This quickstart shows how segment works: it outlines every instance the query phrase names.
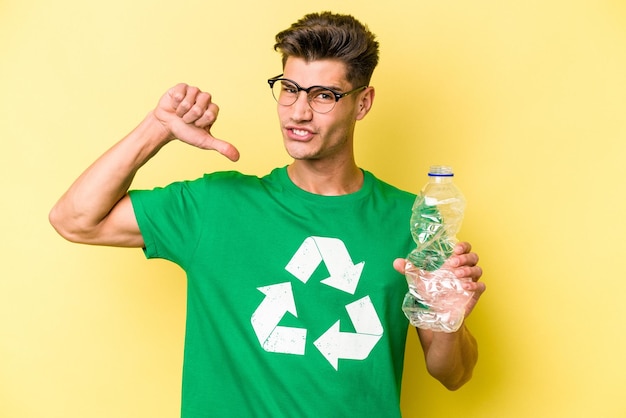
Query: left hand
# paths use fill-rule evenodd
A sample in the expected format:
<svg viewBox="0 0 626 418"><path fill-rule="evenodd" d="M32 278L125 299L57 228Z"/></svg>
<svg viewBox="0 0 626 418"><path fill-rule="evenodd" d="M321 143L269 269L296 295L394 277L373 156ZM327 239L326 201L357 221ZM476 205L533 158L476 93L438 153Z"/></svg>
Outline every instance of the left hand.
<svg viewBox="0 0 626 418"><path fill-rule="evenodd" d="M478 264L479 258L477 254L471 251L471 245L467 242L458 242L455 247L453 255L448 259L444 265L453 270L456 277L462 281L464 289L473 293L473 297L466 306L465 318L471 313L481 296L485 292L486 288L485 283L479 281L483 273L482 269ZM400 258L394 260L393 265L396 270L401 274L405 274L406 259Z"/></svg>

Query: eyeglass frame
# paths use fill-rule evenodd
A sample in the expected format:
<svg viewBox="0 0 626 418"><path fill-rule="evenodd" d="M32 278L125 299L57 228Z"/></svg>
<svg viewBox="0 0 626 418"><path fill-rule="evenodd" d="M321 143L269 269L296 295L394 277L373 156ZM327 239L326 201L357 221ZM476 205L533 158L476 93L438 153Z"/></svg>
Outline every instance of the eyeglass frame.
<svg viewBox="0 0 626 418"><path fill-rule="evenodd" d="M278 104L282 106L292 106L298 99L300 91L304 91L307 95L307 102L310 108L317 113L324 114L331 112L335 107L337 103L340 99L358 91L363 90L369 87L368 85L364 85L343 93L340 93L329 87L318 85L311 86L307 88L301 87L299 84L292 80L287 78L283 78L284 73L268 79L267 81L272 91L272 95ZM315 109L311 105L311 98L309 97L309 93L316 88L327 90L332 93L335 100L332 108L325 112L321 112ZM274 89L273 91L274 84L278 81L287 81L293 84L297 89L294 101L289 105L280 103L278 98L274 94Z"/></svg>

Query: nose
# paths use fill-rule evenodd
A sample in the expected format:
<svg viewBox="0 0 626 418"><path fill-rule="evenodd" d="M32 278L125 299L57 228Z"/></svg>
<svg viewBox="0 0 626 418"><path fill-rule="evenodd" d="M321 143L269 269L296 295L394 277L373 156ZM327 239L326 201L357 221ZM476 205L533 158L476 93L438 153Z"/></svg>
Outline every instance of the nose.
<svg viewBox="0 0 626 418"><path fill-rule="evenodd" d="M313 111L309 104L308 100L307 93L303 91L300 91L297 99L292 106L293 110L292 115L292 119L298 121L306 120L310 120L312 116Z"/></svg>

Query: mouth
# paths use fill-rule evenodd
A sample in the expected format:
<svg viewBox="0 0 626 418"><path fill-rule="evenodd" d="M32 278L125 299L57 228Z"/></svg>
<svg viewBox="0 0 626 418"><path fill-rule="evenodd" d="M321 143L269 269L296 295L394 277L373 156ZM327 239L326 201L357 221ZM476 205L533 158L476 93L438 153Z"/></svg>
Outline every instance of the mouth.
<svg viewBox="0 0 626 418"><path fill-rule="evenodd" d="M291 127L286 127L286 130L288 135L291 139L298 140L308 140L312 138L313 136L313 132L309 130L301 128Z"/></svg>

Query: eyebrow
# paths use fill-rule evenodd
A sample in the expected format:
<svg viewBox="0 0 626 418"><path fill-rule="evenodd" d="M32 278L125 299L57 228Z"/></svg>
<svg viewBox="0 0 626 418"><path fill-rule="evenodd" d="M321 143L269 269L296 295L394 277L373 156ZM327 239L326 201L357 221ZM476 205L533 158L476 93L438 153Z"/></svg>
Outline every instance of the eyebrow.
<svg viewBox="0 0 626 418"><path fill-rule="evenodd" d="M343 93L345 89L336 85L335 85L314 84L311 84L313 85L302 87L305 88L309 88L314 86L327 88L335 91L339 93ZM299 85L302 86L302 84L288 77L283 74L282 77L295 82Z"/></svg>

